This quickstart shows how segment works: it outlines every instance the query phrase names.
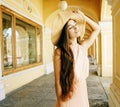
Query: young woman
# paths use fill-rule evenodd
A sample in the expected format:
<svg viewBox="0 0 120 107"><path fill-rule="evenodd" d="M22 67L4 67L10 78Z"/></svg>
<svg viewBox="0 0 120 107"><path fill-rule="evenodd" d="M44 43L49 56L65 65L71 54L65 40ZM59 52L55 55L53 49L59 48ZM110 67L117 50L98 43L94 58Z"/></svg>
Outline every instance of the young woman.
<svg viewBox="0 0 120 107"><path fill-rule="evenodd" d="M92 45L95 40L95 39L99 33L100 29L97 23L96 23L92 20L86 16L79 10L71 11L73 10L69 11L65 10L67 11L61 12L59 13L56 18L53 24L53 28L52 39L53 44L58 48L55 49L54 56L54 66L55 86L57 99L55 107L89 107L88 95L87 93L86 78L88 77L89 73L89 63L87 55L87 51L90 46ZM86 23L90 25L92 29L92 31L88 39L84 41L80 44L78 41L78 38L82 38L84 36L85 30L85 25Z"/></svg>

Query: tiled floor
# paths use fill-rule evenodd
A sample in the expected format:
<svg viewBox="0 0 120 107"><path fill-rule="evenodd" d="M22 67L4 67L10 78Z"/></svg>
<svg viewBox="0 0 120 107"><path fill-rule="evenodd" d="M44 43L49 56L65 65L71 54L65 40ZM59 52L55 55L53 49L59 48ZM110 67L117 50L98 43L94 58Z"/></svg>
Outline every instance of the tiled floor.
<svg viewBox="0 0 120 107"><path fill-rule="evenodd" d="M54 104L56 99L54 87L54 77L52 72L51 74L47 75L45 75L20 88L12 92L8 95L7 96L4 100L0 102L0 107L54 107ZM88 92L89 97L90 107L108 107L108 102L109 86L111 82L111 78L105 78L97 76L97 74L94 70L94 72L90 72L90 75L87 80Z"/></svg>

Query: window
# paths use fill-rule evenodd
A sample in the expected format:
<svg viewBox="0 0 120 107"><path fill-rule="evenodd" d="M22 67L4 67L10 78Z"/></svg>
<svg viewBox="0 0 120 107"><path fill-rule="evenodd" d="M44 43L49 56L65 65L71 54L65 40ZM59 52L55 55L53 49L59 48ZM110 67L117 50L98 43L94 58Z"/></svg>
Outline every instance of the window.
<svg viewBox="0 0 120 107"><path fill-rule="evenodd" d="M35 27L18 19L16 19L16 33L17 31L16 35L17 33L16 38L16 58L17 66L21 66L34 63L36 62L36 45L35 47L36 41L35 42L36 38L36 31Z"/></svg>
<svg viewBox="0 0 120 107"><path fill-rule="evenodd" d="M34 66L39 65L42 63L42 26L39 25L23 17L21 19L20 15L17 14L13 12L9 11L6 11L3 7L2 10L2 35L2 43L3 49L2 47L3 56L2 54L3 60L3 75L4 75L18 71L22 69L24 69L29 68Z"/></svg>
<svg viewBox="0 0 120 107"><path fill-rule="evenodd" d="M11 16L6 14L7 13L3 13L2 15L2 19L3 33L3 47L4 45L3 52L4 57L3 55L4 59L4 69L8 69L13 67L13 54L12 39L12 17Z"/></svg>

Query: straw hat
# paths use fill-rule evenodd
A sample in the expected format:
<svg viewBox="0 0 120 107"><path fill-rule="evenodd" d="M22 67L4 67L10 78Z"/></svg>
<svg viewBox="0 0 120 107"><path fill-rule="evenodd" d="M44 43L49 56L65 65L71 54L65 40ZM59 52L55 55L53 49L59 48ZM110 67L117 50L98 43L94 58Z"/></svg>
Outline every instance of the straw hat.
<svg viewBox="0 0 120 107"><path fill-rule="evenodd" d="M86 23L84 16L84 14L79 10L80 11L69 9L66 10L57 12L59 13L57 14L56 15L56 16L52 24L52 37L51 38L53 45L57 45L58 42L63 28L65 24L66 24L69 19L71 19L75 20L80 28L80 32L81 38L84 36L85 30L85 21Z"/></svg>

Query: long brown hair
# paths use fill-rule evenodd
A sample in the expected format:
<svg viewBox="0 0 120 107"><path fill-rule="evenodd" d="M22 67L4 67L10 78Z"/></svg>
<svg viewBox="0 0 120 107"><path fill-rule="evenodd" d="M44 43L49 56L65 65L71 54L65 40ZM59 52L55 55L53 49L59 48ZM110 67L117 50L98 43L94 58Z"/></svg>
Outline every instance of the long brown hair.
<svg viewBox="0 0 120 107"><path fill-rule="evenodd" d="M63 28L61 34L60 38L57 45L59 49L60 47L61 51L61 66L60 79L60 83L62 90L62 96L61 96L63 100L64 100L72 95L69 94L73 91L73 81L74 77L73 66L73 54L71 49L70 48L69 40L69 36L67 32L67 23L66 23Z"/></svg>

